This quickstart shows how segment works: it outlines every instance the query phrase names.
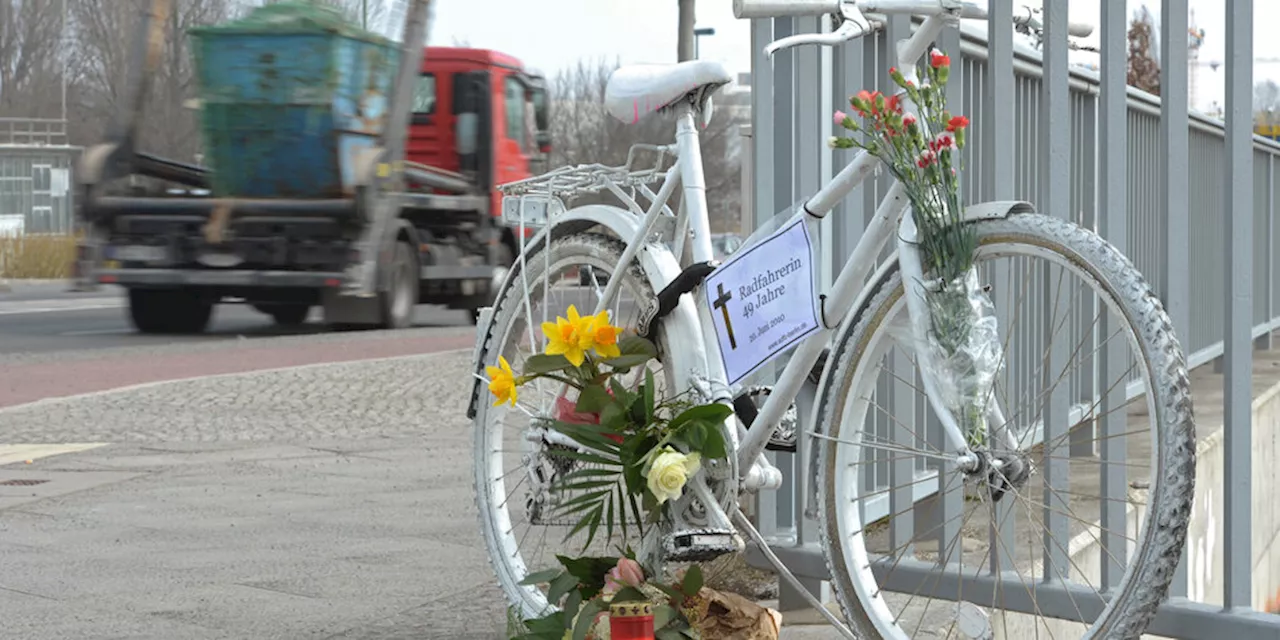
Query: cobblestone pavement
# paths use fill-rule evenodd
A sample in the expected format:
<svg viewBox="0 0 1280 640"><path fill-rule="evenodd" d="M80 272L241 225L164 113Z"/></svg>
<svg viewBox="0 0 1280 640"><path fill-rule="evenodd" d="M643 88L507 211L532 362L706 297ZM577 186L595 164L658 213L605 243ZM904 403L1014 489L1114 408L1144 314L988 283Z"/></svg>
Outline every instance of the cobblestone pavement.
<svg viewBox="0 0 1280 640"><path fill-rule="evenodd" d="M470 352L466 350L388 360L343 363L175 382L0 410L0 439L6 442L111 442L107 447L0 467L0 480L11 476L50 479L48 492L6 508L0 497L0 638L274 638L479 640L504 637L505 607L478 530L471 481L471 429L464 413ZM828 627L787 628L784 639L833 637Z"/></svg>
<svg viewBox="0 0 1280 640"><path fill-rule="evenodd" d="M373 361L360 361L172 382L63 401L50 401L4 410L0 417L4 425L2 439L8 443L92 442L170 442L255 441L298 442L326 438L355 439L422 436L428 430L468 431L465 409L470 351L464 349L440 354Z"/></svg>

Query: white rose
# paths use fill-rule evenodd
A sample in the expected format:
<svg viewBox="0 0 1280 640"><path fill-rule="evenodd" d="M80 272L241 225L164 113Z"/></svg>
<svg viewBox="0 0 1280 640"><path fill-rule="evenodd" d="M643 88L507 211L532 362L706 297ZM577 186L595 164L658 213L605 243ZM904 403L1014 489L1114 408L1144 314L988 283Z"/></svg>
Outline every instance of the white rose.
<svg viewBox="0 0 1280 640"><path fill-rule="evenodd" d="M660 504L668 500L679 499L686 481L700 468L700 454L696 452L686 455L667 446L653 457L647 476L647 487Z"/></svg>

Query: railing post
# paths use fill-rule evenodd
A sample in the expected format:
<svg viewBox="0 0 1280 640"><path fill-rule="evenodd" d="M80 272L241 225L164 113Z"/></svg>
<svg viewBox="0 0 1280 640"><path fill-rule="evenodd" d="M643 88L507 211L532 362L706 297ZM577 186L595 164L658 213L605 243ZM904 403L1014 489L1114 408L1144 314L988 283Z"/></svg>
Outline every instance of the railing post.
<svg viewBox="0 0 1280 640"><path fill-rule="evenodd" d="M1253 58L1253 0L1235 0L1226 5L1226 127L1225 138L1227 187L1223 204L1226 231L1224 235L1224 256L1229 256L1226 267L1223 401L1224 417L1224 583L1223 604L1226 609L1249 609L1252 604L1252 395L1252 364L1253 228L1252 74Z"/></svg>
<svg viewBox="0 0 1280 640"><path fill-rule="evenodd" d="M1189 167L1189 123L1187 100L1187 48L1188 0L1162 0L1162 15L1160 92L1161 96L1161 140L1160 159L1164 181L1161 207L1166 213L1166 221L1163 299L1184 352L1191 353L1202 345L1194 343L1190 318L1190 223L1188 179ZM1170 590L1170 596L1179 597L1187 595L1187 553L1185 547Z"/></svg>
<svg viewBox="0 0 1280 640"><path fill-rule="evenodd" d="M1266 251L1264 276L1265 284L1263 301L1256 301L1266 310L1265 321L1268 325L1275 320L1274 300L1275 276L1275 246L1273 241L1275 224L1274 206L1275 184L1275 154L1268 149L1266 166L1265 229L1254 232L1265 234L1264 246ZM1255 349L1266 350L1272 349L1274 329L1268 329L1255 340Z"/></svg>
<svg viewBox="0 0 1280 640"><path fill-rule="evenodd" d="M1126 88L1127 59L1126 54L1127 25L1125 4L1111 0L1100 0L1101 38L1101 90L1099 98L1100 123L1099 140L1126 142L1100 145L1100 213L1098 217L1099 233L1122 253L1128 252L1127 182L1128 168L1128 110ZM1100 548L1101 572L1100 589L1114 588L1119 584L1126 568L1127 544L1125 535L1127 518L1125 501L1114 499L1127 494L1126 439L1118 436L1127 431L1126 413L1115 409L1127 404L1123 385L1116 385L1101 400L1098 423L1102 502ZM1108 341L1106 350L1100 353L1099 369L1108 387L1126 375L1129 355L1123 341ZM1116 321L1107 315L1102 318L1098 335L1109 336L1114 332Z"/></svg>
<svg viewBox="0 0 1280 640"><path fill-rule="evenodd" d="M775 189L778 173L788 166L778 167L776 161L778 157L775 132L779 131L775 102L777 95L773 63L764 53L765 46L774 39L775 20L769 19L756 19L751 21L752 72L751 171L752 176L751 217L749 225L752 230L762 225L775 211L777 195ZM757 527L766 540L775 540L779 535L779 515L786 503L780 505L777 491L757 492L756 509ZM789 95L789 75L783 75L784 97ZM771 463L778 464L775 455L765 454ZM781 130L785 132L790 130L784 126Z"/></svg>
<svg viewBox="0 0 1280 640"><path fill-rule="evenodd" d="M1008 125L1014 121L1014 93L1012 0L990 0L988 24L988 61L984 100L982 133L985 145L983 152L987 197L993 200L1011 199L1013 194L1014 163L1014 146L1013 127ZM1015 564L1010 549L1014 548L1014 523L1012 501L1002 501L996 505L994 519L990 534L992 538L990 561L990 569L994 572L1014 568ZM1008 264L1000 264L995 267L993 276L996 282L1009 282ZM998 313L998 319L1002 326L1009 320Z"/></svg>

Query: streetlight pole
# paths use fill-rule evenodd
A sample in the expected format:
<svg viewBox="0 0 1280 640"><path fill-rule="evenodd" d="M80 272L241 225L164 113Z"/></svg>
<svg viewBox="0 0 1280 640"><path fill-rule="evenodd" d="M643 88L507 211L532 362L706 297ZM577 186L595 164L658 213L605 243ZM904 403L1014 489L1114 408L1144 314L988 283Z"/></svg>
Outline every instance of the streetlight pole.
<svg viewBox="0 0 1280 640"><path fill-rule="evenodd" d="M695 0L678 0L679 13L678 18L678 61L688 61L695 57L694 49L695 45L694 26L696 19Z"/></svg>
<svg viewBox="0 0 1280 640"><path fill-rule="evenodd" d="M67 59L68 42L66 33L68 20L67 5L66 0L61 0L61 6L62 22L60 35L61 45L59 48L62 59L61 78L61 118L63 122L64 133L67 121L67 72L68 68Z"/></svg>

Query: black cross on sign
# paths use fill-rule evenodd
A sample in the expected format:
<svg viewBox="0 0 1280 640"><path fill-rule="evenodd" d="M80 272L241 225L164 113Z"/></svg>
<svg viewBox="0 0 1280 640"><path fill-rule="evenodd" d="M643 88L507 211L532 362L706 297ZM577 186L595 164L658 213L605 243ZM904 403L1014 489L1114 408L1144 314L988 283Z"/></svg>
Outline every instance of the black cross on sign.
<svg viewBox="0 0 1280 640"><path fill-rule="evenodd" d="M736 350L736 341L732 327L729 311L727 307L727 303L732 297L731 293L724 290L723 283L717 283L717 288L719 296L714 302L714 307L720 309L723 313L726 329L732 350Z"/></svg>

